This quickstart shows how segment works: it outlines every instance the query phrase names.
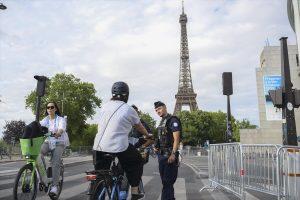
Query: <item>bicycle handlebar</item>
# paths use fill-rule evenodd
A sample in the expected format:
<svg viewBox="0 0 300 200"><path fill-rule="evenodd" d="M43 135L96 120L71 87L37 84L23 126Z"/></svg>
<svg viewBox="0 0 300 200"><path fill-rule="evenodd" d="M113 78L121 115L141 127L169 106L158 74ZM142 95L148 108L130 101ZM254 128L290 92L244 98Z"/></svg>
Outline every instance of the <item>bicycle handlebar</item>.
<svg viewBox="0 0 300 200"><path fill-rule="evenodd" d="M44 136L49 137L55 137L55 134L52 132L50 131L45 134L44 135Z"/></svg>

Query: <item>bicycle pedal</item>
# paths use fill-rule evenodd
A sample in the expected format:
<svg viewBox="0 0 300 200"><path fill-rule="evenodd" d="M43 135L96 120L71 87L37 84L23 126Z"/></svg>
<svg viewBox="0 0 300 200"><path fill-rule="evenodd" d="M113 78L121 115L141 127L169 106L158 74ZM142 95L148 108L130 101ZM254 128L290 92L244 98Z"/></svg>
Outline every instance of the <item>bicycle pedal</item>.
<svg viewBox="0 0 300 200"><path fill-rule="evenodd" d="M49 187L45 186L44 191L46 193L48 193L49 189Z"/></svg>
<svg viewBox="0 0 300 200"><path fill-rule="evenodd" d="M43 191L44 189L44 185L41 183L39 183L39 191Z"/></svg>

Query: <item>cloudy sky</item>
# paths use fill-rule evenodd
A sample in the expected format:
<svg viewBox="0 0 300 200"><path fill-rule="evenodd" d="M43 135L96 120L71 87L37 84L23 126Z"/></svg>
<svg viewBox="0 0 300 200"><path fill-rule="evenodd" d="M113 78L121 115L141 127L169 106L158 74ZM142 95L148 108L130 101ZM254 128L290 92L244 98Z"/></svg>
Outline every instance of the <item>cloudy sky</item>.
<svg viewBox="0 0 300 200"><path fill-rule="evenodd" d="M130 96L129 103L134 104L157 119L153 110L153 101L160 100L165 102L172 113L175 102L175 97L178 87L180 44L180 25L178 21L181 10L181 0L33 0L29 1L17 0L1 0L7 7L6 11L0 10L0 93L1 97L0 110L0 137L5 120L24 120L29 123L34 117L30 110L25 109L25 96L37 86L33 76L37 74L51 77L57 73L72 73L83 81L94 83L97 93L105 102L109 99L111 86L115 81L123 80L130 85ZM295 44L296 40L287 18L286 0L227 0L185 0L185 11L188 17L188 22L187 26L191 68L194 89L197 94L197 100L199 108L208 111L226 110L226 100L222 93L222 71L233 71L234 91L232 98L232 113L237 119L247 118L254 124L259 124L258 113L255 68L259 67L259 56L268 38L270 45L279 45L278 39L282 36L289 36L288 44ZM97 114L94 119L89 121L96 121Z"/></svg>

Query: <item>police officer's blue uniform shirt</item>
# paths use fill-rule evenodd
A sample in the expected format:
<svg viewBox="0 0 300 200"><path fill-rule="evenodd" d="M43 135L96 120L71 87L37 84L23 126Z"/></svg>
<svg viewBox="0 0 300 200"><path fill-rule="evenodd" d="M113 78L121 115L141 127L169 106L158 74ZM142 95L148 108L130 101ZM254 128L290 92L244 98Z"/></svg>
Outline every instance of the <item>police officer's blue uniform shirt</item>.
<svg viewBox="0 0 300 200"><path fill-rule="evenodd" d="M169 121L168 120L167 127L170 131L170 132L174 133L173 132L181 131L181 124L177 117L173 117L173 115Z"/></svg>
<svg viewBox="0 0 300 200"><path fill-rule="evenodd" d="M177 117L171 117L171 118L168 123L168 128L172 129L171 130L171 132L174 132L181 131L181 124Z"/></svg>

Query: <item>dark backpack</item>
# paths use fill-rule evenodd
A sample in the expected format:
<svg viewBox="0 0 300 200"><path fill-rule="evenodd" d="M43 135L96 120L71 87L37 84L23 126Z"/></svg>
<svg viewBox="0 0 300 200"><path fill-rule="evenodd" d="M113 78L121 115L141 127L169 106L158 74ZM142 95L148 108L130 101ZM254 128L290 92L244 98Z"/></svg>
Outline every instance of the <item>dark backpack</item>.
<svg viewBox="0 0 300 200"><path fill-rule="evenodd" d="M23 132L22 139L29 139L43 136L45 134L48 132L48 128L44 127L41 126L39 122L34 121L30 123L31 124L26 125Z"/></svg>

